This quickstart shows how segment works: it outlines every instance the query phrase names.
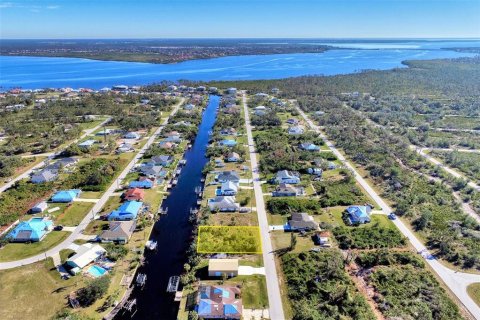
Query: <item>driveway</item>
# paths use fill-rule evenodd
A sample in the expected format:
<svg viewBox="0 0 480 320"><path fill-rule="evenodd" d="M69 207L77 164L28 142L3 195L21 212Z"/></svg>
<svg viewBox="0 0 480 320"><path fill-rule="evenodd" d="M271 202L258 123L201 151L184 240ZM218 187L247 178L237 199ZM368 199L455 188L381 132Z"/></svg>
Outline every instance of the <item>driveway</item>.
<svg viewBox="0 0 480 320"><path fill-rule="evenodd" d="M259 267L243 266L239 266L238 273L240 275L265 275L265 268L263 267Z"/></svg>

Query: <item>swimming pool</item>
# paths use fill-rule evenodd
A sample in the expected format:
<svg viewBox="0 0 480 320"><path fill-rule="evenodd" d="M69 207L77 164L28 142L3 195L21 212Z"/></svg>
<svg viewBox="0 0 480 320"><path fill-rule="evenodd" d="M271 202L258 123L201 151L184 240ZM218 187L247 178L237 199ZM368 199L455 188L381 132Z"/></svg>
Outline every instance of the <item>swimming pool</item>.
<svg viewBox="0 0 480 320"><path fill-rule="evenodd" d="M97 277L103 276L107 271L107 270L99 266L95 265L92 265L87 271L89 274L96 278Z"/></svg>

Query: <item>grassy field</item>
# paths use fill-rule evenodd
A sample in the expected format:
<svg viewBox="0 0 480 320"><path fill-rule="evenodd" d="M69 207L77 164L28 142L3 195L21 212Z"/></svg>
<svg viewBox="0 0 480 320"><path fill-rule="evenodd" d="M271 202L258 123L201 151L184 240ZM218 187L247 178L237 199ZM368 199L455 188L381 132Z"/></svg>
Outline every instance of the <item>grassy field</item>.
<svg viewBox="0 0 480 320"><path fill-rule="evenodd" d="M61 280L58 272L54 269L52 261L50 257L47 261L40 262L22 267L0 271L0 312L0 319L10 320L17 319L49 319L59 310L66 306L66 295L70 292L75 290L78 283L78 279L74 278L67 280Z"/></svg>
<svg viewBox="0 0 480 320"><path fill-rule="evenodd" d="M256 275L251 276L238 276L230 279L225 283L228 285L236 285L241 283L242 287L242 295L241 293L244 308L253 309L263 309L268 307L268 298L267 294L266 281L264 276Z"/></svg>
<svg viewBox="0 0 480 320"><path fill-rule="evenodd" d="M478 283L474 283L467 287L467 291L470 296L475 302L476 304L480 306L480 282Z"/></svg>
<svg viewBox="0 0 480 320"><path fill-rule="evenodd" d="M67 238L70 233L65 231L53 231L48 234L45 237L42 241L28 244L24 243L10 243L1 249L0 250L0 262L12 261L26 258L43 252L51 248L60 243Z"/></svg>
<svg viewBox="0 0 480 320"><path fill-rule="evenodd" d="M85 216L90 210L93 207L94 203L86 202L74 202L71 206L67 207L63 213L58 216L56 220L56 224L70 226L76 226L82 221Z"/></svg>
<svg viewBox="0 0 480 320"><path fill-rule="evenodd" d="M258 227L247 227L207 226L200 226L199 230L197 250L200 253L262 253L261 247L260 232Z"/></svg>

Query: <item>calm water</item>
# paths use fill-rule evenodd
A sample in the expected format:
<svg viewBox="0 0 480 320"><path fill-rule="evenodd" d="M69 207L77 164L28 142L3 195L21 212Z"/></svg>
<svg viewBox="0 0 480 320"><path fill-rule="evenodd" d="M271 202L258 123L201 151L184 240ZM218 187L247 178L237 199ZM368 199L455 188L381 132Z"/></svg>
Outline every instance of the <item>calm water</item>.
<svg viewBox="0 0 480 320"><path fill-rule="evenodd" d="M0 56L0 86L4 89L15 87L29 88L62 87L84 87L98 89L118 84L135 85L146 84L163 80L237 80L274 79L305 75L330 75L351 73L367 69L389 69L402 66L401 62L405 60L470 57L475 55L444 50L440 48L457 47L480 47L480 41L453 42L449 41L439 42L420 41L388 42L318 42L312 41L308 43L335 45L352 49L330 50L319 54L292 54L239 56L187 61L182 63L165 65L142 63L101 61L71 58L15 57Z"/></svg>
<svg viewBox="0 0 480 320"><path fill-rule="evenodd" d="M190 208L195 207L197 199L195 188L202 185L201 180L203 169L208 160L205 155L209 137L208 132L212 130L216 117L216 110L219 104L219 96L210 96L209 103L204 113L202 122L199 128L198 134L191 150L187 151L185 157L187 163L182 170L177 185L163 203L163 207L168 209L168 214L164 216L156 223L152 237L158 244L158 250L154 253L146 253L146 265L138 271L147 274L147 281L143 290L135 289L130 297L137 299L137 311L132 319L153 319L172 320L176 319L179 304L173 301L173 296L166 293L169 277L173 275L180 275L186 262L185 253L191 242L192 225L189 221ZM130 314L120 314L115 319L130 319Z"/></svg>

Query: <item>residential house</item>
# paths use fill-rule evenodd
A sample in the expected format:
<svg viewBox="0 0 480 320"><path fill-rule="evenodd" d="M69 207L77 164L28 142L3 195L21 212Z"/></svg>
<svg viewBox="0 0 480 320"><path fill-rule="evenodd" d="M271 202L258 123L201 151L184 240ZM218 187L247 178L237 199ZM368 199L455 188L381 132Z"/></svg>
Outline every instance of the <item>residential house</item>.
<svg viewBox="0 0 480 320"><path fill-rule="evenodd" d="M227 94L234 95L238 94L237 93L237 89L232 87L230 88L229 88L226 90Z"/></svg>
<svg viewBox="0 0 480 320"><path fill-rule="evenodd" d="M278 184L284 183L291 184L296 184L300 183L300 177L295 173L291 172L287 170L280 170L282 171L278 171L274 179L274 182Z"/></svg>
<svg viewBox="0 0 480 320"><path fill-rule="evenodd" d="M150 163L152 163L155 165L159 165L165 167L169 167L167 166L171 165L174 160L174 157L170 155L161 155L157 156L153 156L150 160Z"/></svg>
<svg viewBox="0 0 480 320"><path fill-rule="evenodd" d="M239 263L238 259L209 259L208 269L208 273L209 277L220 277L225 276L230 277L234 277L238 275Z"/></svg>
<svg viewBox="0 0 480 320"><path fill-rule="evenodd" d="M291 213L291 218L288 222L288 226L290 230L295 231L304 231L319 230L319 224L314 220L312 216L310 216L306 213Z"/></svg>
<svg viewBox="0 0 480 320"><path fill-rule="evenodd" d="M240 178L237 172L235 171L222 171L217 175L216 180L221 183L223 183L229 181L233 182L238 183L240 182Z"/></svg>
<svg viewBox="0 0 480 320"><path fill-rule="evenodd" d="M304 194L304 190L303 187L296 187L290 184L282 183L281 182L271 196L278 197L279 197L300 196Z"/></svg>
<svg viewBox="0 0 480 320"><path fill-rule="evenodd" d="M219 286L201 285L198 291L196 311L200 319L241 319L243 310L242 301L240 297L241 291L238 287L232 286Z"/></svg>
<svg viewBox="0 0 480 320"><path fill-rule="evenodd" d="M73 189L69 190L65 190L56 192L51 198L51 201L55 203L55 202L60 203L68 203L72 202L80 195L81 191L82 190L76 189Z"/></svg>
<svg viewBox="0 0 480 320"><path fill-rule="evenodd" d="M152 166L148 165L145 165L140 167L140 172L144 175L150 178L158 178L165 177L167 173L163 168L162 166L156 165Z"/></svg>
<svg viewBox="0 0 480 320"><path fill-rule="evenodd" d="M143 190L139 188L131 188L124 192L122 196L124 201L143 201L144 197L145 199L145 194Z"/></svg>
<svg viewBox="0 0 480 320"><path fill-rule="evenodd" d="M159 146L162 150L163 149L169 150L174 148L175 146L175 144L171 142L163 140L164 141L159 142Z"/></svg>
<svg viewBox="0 0 480 320"><path fill-rule="evenodd" d="M268 109L264 106L258 106L254 108L254 114L258 116L262 116L266 114L267 110Z"/></svg>
<svg viewBox="0 0 480 320"><path fill-rule="evenodd" d="M53 170L45 169L31 176L31 182L36 184L37 183L44 183L54 181L58 178L58 174L56 170Z"/></svg>
<svg viewBox="0 0 480 320"><path fill-rule="evenodd" d="M89 243L81 245L76 249L76 254L69 258L66 262L67 265L72 268L78 268L77 270L81 269L106 254L106 250L101 246L97 244Z"/></svg>
<svg viewBox="0 0 480 320"><path fill-rule="evenodd" d="M139 139L140 137L140 135L136 132L127 132L123 137L126 139Z"/></svg>
<svg viewBox="0 0 480 320"><path fill-rule="evenodd" d="M241 160L241 159L238 153L234 152L229 152L226 158L227 163L228 162L237 162Z"/></svg>
<svg viewBox="0 0 480 320"><path fill-rule="evenodd" d="M347 208L345 212L346 216L346 222L351 225L363 224L368 223L371 221L370 214L372 209L373 208L367 205L361 206L354 205Z"/></svg>
<svg viewBox="0 0 480 320"><path fill-rule="evenodd" d="M113 134L113 130L111 129L105 128L105 129L100 131L95 134L95 135L100 136L106 136L112 134Z"/></svg>
<svg viewBox="0 0 480 320"><path fill-rule="evenodd" d="M235 140L231 139L224 139L226 140L222 140L219 142L219 146L228 147L232 147L236 146L237 142Z"/></svg>
<svg viewBox="0 0 480 320"><path fill-rule="evenodd" d="M155 186L155 179L151 179L146 177L140 177L138 181L134 181L130 182L128 188L136 188L149 189Z"/></svg>
<svg viewBox="0 0 480 320"><path fill-rule="evenodd" d="M195 107L195 105L188 103L190 104L186 104L183 108L184 108L184 110L190 111L194 109Z"/></svg>
<svg viewBox="0 0 480 320"><path fill-rule="evenodd" d="M111 212L108 216L108 220L111 221L122 221L135 220L137 217L140 211L143 206L143 203L138 201L127 201L122 204L118 209Z"/></svg>
<svg viewBox="0 0 480 320"><path fill-rule="evenodd" d="M102 232L99 236L100 241L104 243L105 242L112 242L124 244L128 242L136 228L136 223L135 219L130 221L114 221L109 223L109 229Z"/></svg>
<svg viewBox="0 0 480 320"><path fill-rule="evenodd" d="M235 202L235 197L233 196L218 196L216 197L208 200L208 204L210 211L229 212L234 212L239 210L239 204Z"/></svg>
<svg viewBox="0 0 480 320"><path fill-rule="evenodd" d="M313 175L319 177L321 177L323 173L323 170L320 168L308 168L307 171L308 174Z"/></svg>
<svg viewBox="0 0 480 320"><path fill-rule="evenodd" d="M122 153L131 152L135 151L134 147L131 144L127 143L123 142L125 143L120 144L117 149L116 152L118 153Z"/></svg>
<svg viewBox="0 0 480 320"><path fill-rule="evenodd" d="M63 168L67 168L72 166L78 163L78 159L70 157L65 157L67 158L63 158L59 159L52 164L50 164L46 167L43 169L59 170Z"/></svg>
<svg viewBox="0 0 480 320"><path fill-rule="evenodd" d="M48 205L45 201L41 201L33 206L30 210L31 213L33 214L37 213L41 213L45 211L48 207Z"/></svg>
<svg viewBox="0 0 480 320"><path fill-rule="evenodd" d="M233 196L237 194L238 190L238 183L232 182L233 181L229 181L222 183L220 187L217 190L216 195L219 196Z"/></svg>
<svg viewBox="0 0 480 320"><path fill-rule="evenodd" d="M288 134L291 135L299 135L304 133L304 128L302 126L296 125L298 126L293 126L288 129Z"/></svg>
<svg viewBox="0 0 480 320"><path fill-rule="evenodd" d="M165 135L165 139L163 139L163 141L175 143L177 143L177 144L182 142L181 135L181 134L176 131L171 131Z"/></svg>
<svg viewBox="0 0 480 320"><path fill-rule="evenodd" d="M237 133L236 129L232 128L225 128L227 129L223 129L220 131L220 135L225 136L231 135L236 136L237 134Z"/></svg>
<svg viewBox="0 0 480 320"><path fill-rule="evenodd" d="M299 121L297 119L293 118L290 118L286 120L286 123L291 125L295 126L299 124Z"/></svg>
<svg viewBox="0 0 480 320"><path fill-rule="evenodd" d="M10 242L36 242L40 241L52 230L53 226L53 222L45 218L36 217L26 221L20 222L8 235L7 237Z"/></svg>
<svg viewBox="0 0 480 320"><path fill-rule="evenodd" d="M320 147L310 142L306 142L299 145L300 149L307 151L319 151L320 149Z"/></svg>
<svg viewBox="0 0 480 320"><path fill-rule="evenodd" d="M315 244L323 246L330 246L330 238L331 236L329 231L322 231L317 233L313 236L313 240Z"/></svg>
<svg viewBox="0 0 480 320"><path fill-rule="evenodd" d="M88 149L93 146L96 142L96 140L90 140L92 139L88 140L82 142L78 144L78 148L79 147L83 149Z"/></svg>

